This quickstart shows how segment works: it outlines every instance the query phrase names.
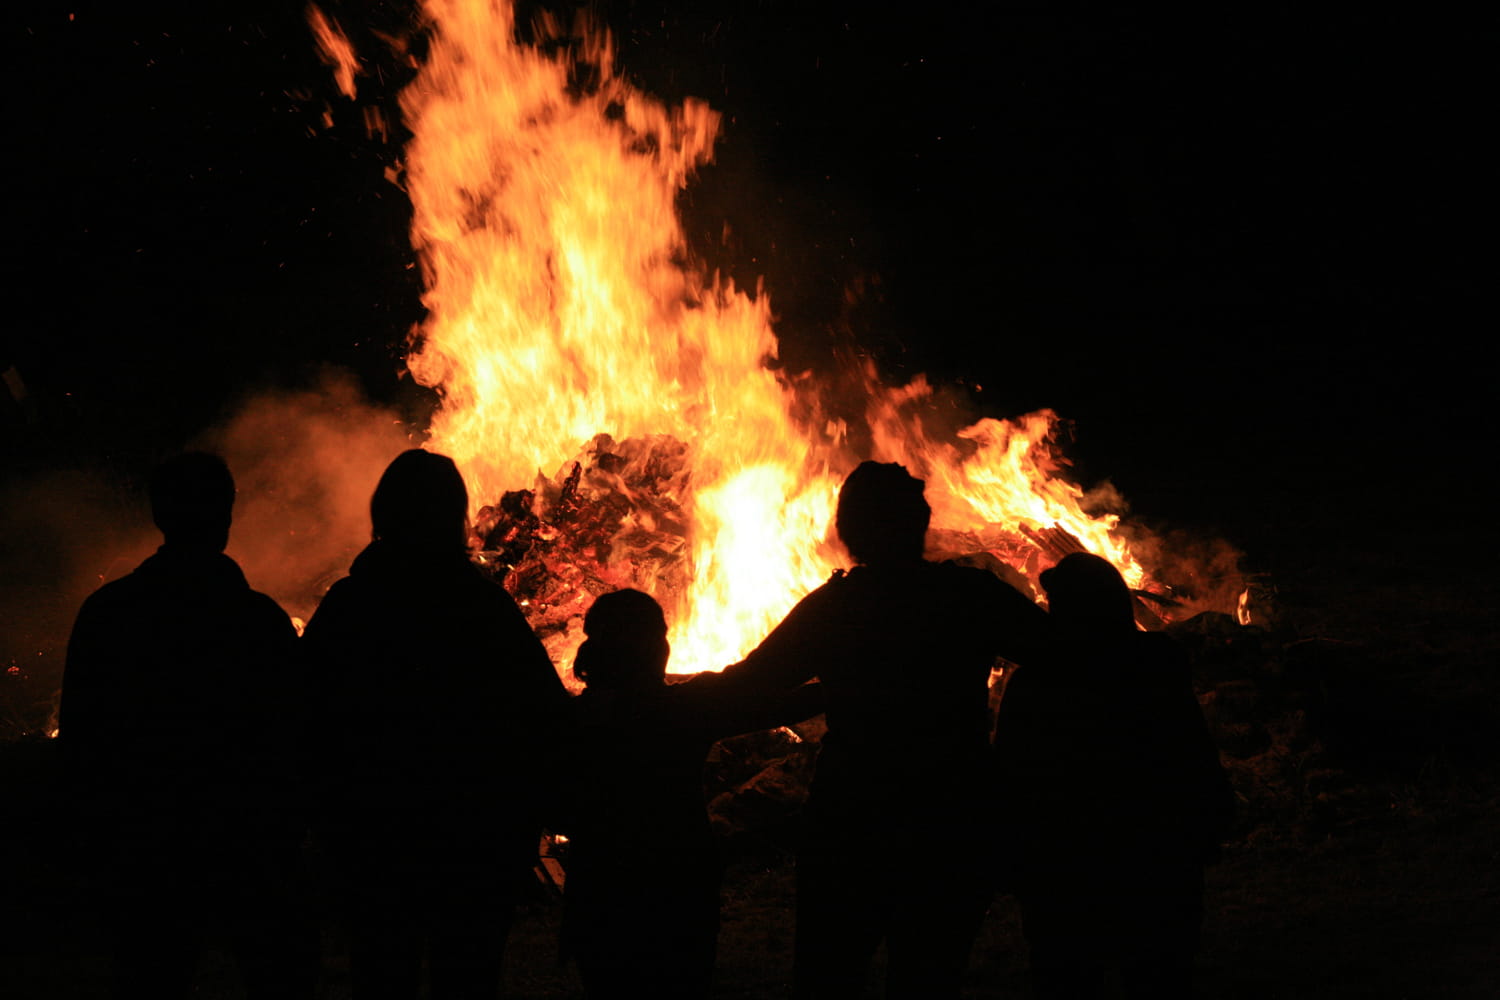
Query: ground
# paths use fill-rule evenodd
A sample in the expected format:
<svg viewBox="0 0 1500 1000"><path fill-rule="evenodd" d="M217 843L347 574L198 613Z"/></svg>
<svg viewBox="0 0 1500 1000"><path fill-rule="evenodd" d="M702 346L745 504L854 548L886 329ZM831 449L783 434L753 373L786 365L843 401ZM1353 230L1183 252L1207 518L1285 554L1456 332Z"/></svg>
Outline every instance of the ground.
<svg viewBox="0 0 1500 1000"><path fill-rule="evenodd" d="M1236 847L1210 874L1205 944L1195 979L1200 996L1227 1000L1281 998L1488 998L1500 980L1500 890L1494 870L1500 828L1493 798L1449 815L1412 814L1313 846ZM727 887L716 999L789 997L793 893L790 859L763 858L731 867ZM101 997L105 966L94 925L55 897L51 905L26 907L30 924L6 937L6 997ZM507 996L538 999L579 996L576 975L555 963L556 903L538 903L522 915L507 955ZM992 906L975 949L964 996L1016 1000L1031 996L1025 973L1025 950L1013 901L1002 897ZM231 964L216 952L204 960L198 996L228 1000L242 996ZM348 997L345 964L334 956L326 962L320 998ZM940 844L933 854L934 877L957 877L944 868ZM24 876L11 886L31 893L43 888Z"/></svg>
<svg viewBox="0 0 1500 1000"><path fill-rule="evenodd" d="M1318 710L1298 737L1280 717L1267 719L1270 743L1246 758L1227 757L1247 813L1222 862L1209 871L1205 935L1196 980L1201 997L1228 1000L1346 997L1491 997L1500 983L1500 785L1497 773L1494 583L1458 570L1444 533L1386 528L1383 556L1321 560L1302 538L1303 557L1278 580L1279 598L1296 636L1286 643L1304 674L1310 660L1320 671ZM100 996L105 966L96 925L65 870L50 851L34 808L47 797L39 743L6 746L6 799L14 807L4 840L8 885L0 996L79 998ZM772 840L745 839L726 879L717 999L789 997L793 893L792 858ZM557 901L541 893L520 917L507 954L507 995L542 999L578 996L576 976L556 963ZM1028 998L1025 945L1012 899L995 900L973 954L965 995L974 998ZM229 1000L240 995L232 965L215 953L204 961L199 996ZM348 995L336 925L327 923L323 998ZM967 878L950 866L936 831L931 848L932 878Z"/></svg>

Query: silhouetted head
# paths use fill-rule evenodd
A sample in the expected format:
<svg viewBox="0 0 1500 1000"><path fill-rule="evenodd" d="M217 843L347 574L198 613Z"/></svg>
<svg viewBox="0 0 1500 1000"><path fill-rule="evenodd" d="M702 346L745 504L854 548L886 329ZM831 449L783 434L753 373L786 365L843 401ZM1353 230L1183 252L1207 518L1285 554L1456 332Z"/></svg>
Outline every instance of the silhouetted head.
<svg viewBox="0 0 1500 1000"><path fill-rule="evenodd" d="M420 549L466 549L468 540L467 520L468 494L462 477L451 458L413 448L399 455L385 470L371 498L372 533L376 539L404 547Z"/></svg>
<svg viewBox="0 0 1500 1000"><path fill-rule="evenodd" d="M635 589L623 589L598 597L585 615L584 630L587 638L577 651L573 673L593 689L641 688L662 684L670 651L664 614L658 602L649 595Z"/></svg>
<svg viewBox="0 0 1500 1000"><path fill-rule="evenodd" d="M222 551L227 544L236 486L226 463L218 456L201 452L188 452L170 459L153 471L148 487L153 519L168 544Z"/></svg>
<svg viewBox="0 0 1500 1000"><path fill-rule="evenodd" d="M868 565L921 560L932 510L923 496L924 482L913 477L900 464L865 461L847 477L840 491L836 516L836 531L856 563Z"/></svg>
<svg viewBox="0 0 1500 1000"><path fill-rule="evenodd" d="M1054 620L1068 627L1085 630L1093 634L1136 631L1133 598L1124 580L1116 568L1103 558L1089 553L1072 553L1040 575L1040 582L1048 597L1049 612Z"/></svg>

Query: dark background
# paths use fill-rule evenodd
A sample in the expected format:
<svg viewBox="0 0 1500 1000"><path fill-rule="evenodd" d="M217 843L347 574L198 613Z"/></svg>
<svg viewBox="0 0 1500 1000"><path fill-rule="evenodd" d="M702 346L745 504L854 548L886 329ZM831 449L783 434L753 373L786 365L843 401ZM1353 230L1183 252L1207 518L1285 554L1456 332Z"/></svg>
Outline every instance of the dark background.
<svg viewBox="0 0 1500 1000"><path fill-rule="evenodd" d="M896 16L771 0L705 6L680 2L621 3L602 8L626 75L666 101L704 97L725 116L717 154L680 199L693 254L748 289L765 279L787 368L824 370L849 351L871 355L892 382L927 373L982 415L1008 416L1047 406L1063 415L1079 480L1112 480L1148 527L1226 538L1295 602L1300 579L1397 582L1423 592L1494 593L1480 556L1497 550L1489 515L1494 316L1489 294L1492 165L1484 132L1495 82L1479 25L1383 14L1297 15L1233 9L1176 17L1120 10L1065 17L1041 5L931 6ZM424 39L409 3L328 3L365 60L358 101L343 99L317 55L301 4L40 5L19 17L9 98L12 288L0 366L26 394L0 393L4 485L65 466L106 481L102 506L136 503L140 474L271 390L320 389L330 368L349 373L370 402L420 429L434 397L400 374L407 335L422 318L420 275L408 243L409 202L388 178L404 138L396 97L414 72L392 37L420 58ZM1425 617L1408 596L1388 595L1381 615ZM0 556L51 573L19 545ZM65 622L78 595L67 591L49 614Z"/></svg>
<svg viewBox="0 0 1500 1000"><path fill-rule="evenodd" d="M921 372L970 387L981 410L1004 415L1049 405L1074 421L1082 475L1112 478L1144 503L1202 477L1257 489L1383 488L1411 474L1461 486L1488 407L1490 314L1485 295L1489 159L1482 129L1494 83L1478 25L1378 14L1276 15L1250 9L1171 17L1123 11L1064 17L1036 4L916 7L901 16L774 1L714 5L633 2L605 8L627 74L666 100L702 96L727 117L717 157L682 199L695 252L750 286L765 276L789 366L818 366L838 336L850 336L895 379ZM173 449L254 387L294 383L323 363L353 369L382 403L412 392L396 378L405 333L421 316L402 193L381 176L399 155L395 95L409 74L371 32L413 35L410 8L389 4L329 4L369 61L359 105L385 108L392 141L372 139L316 58L300 4L148 5L81 4L35 6L21 17L9 100L14 295L0 365L16 367L31 392L26 413L4 399L7 462L82 445L114 450Z"/></svg>
<svg viewBox="0 0 1500 1000"><path fill-rule="evenodd" d="M892 381L925 372L969 398L976 414L1007 416L1050 405L1070 420L1078 476L1113 480L1148 525L1230 539L1261 582L1274 618L1245 638L1271 744L1232 761L1248 819L1209 889L1216 938L1206 955L1219 996L1491 995L1495 974L1494 817L1499 816L1500 640L1491 515L1493 466L1493 28L1417 12L1274 13L1244 5L1169 17L1125 10L1064 16L1041 4L915 5L899 16L775 0L753 4L625 3L605 9L626 74L666 101L702 97L726 116L717 156L681 199L694 253L748 287L765 276L787 366L821 368L850 347L873 355ZM410 74L373 34L413 37L409 6L329 2L369 63L358 106L342 100L315 54L300 4L32 4L8 18L7 161L11 246L0 367L12 389L0 392L0 658L8 658L5 732L33 732L54 699L67 623L98 576L110 516L134 502L140 472L270 389L318 388L329 365L349 373L373 403L418 422L432 397L399 376L406 332L422 318L403 193L383 178L400 153L395 96ZM727 963L774 969L763 944L726 946ZM384 109L389 141L367 134L359 109ZM43 981L62 966L19 937ZM54 566L37 551L80 549ZM756 933L787 915L744 921ZM43 906L48 887L16 894Z"/></svg>

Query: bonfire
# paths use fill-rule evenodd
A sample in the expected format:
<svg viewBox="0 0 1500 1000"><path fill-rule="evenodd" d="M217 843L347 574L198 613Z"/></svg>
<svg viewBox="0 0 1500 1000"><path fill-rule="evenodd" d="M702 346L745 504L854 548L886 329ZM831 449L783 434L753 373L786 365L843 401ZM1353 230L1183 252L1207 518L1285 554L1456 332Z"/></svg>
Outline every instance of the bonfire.
<svg viewBox="0 0 1500 1000"><path fill-rule="evenodd" d="M454 457L471 487L475 559L518 597L568 681L582 614L597 594L628 585L655 595L668 611L675 672L719 669L743 656L798 600L848 559L829 533L838 484L861 458L900 462L925 480L934 515L929 554L984 564L1034 594L1037 575L1070 550L1092 550L1113 562L1143 597L1140 616L1147 625L1233 601L1239 589L1221 580L1195 594L1171 591L1160 566L1147 567L1111 511L1101 511L1066 474L1055 414L1047 410L1008 420L981 418L952 435L930 428L923 411L935 391L925 380L886 386L868 364L837 379L862 394L860 427L837 417L818 381L779 368L769 289L744 290L712 272L689 247L677 211L677 197L711 156L723 119L701 100L668 106L637 89L617 67L610 35L584 22L566 26L543 15L533 45L519 42L510 3L431 0L424 6L431 45L400 106L411 135L398 177L413 202L411 237L423 270L427 318L413 334L407 361L411 375L442 397L425 446ZM360 58L336 24L313 10L312 25L345 93L355 94Z"/></svg>

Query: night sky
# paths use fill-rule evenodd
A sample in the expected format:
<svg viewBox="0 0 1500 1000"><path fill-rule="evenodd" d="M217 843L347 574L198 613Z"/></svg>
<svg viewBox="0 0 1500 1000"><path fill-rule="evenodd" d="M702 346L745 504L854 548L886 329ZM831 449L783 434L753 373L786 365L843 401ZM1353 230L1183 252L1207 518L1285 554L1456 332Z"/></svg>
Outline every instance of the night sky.
<svg viewBox="0 0 1500 1000"><path fill-rule="evenodd" d="M1494 81L1477 27L1379 14L1273 15L1251 8L1181 17L1115 12L1063 17L1038 4L915 6L903 17L775 1L731 4L633 3L606 7L626 74L665 100L701 96L727 116L717 159L682 198L694 252L748 286L765 276L788 365L818 367L837 343L858 343L896 380L922 372L972 393L977 412L1005 415L1050 405L1074 422L1074 452L1084 478L1110 477L1143 506L1253 536L1269 498L1388 493L1414 447L1426 474L1463 487L1475 478L1464 464L1487 440L1490 351L1487 107ZM9 92L13 291L0 368L15 368L30 391L24 407L0 396L7 466L18 471L79 454L135 465L174 449L263 387L305 384L328 364L353 372L374 400L420 414L424 395L397 377L404 334L421 316L402 193L382 178L399 146L370 138L315 56L300 4L240 4L208 12L195 5L50 4L21 16ZM405 72L372 33L411 34L411 10L397 4L328 4L371 62L360 102L393 111Z"/></svg>
<svg viewBox="0 0 1500 1000"><path fill-rule="evenodd" d="M974 415L1009 416L1048 406L1065 416L1078 478L1113 481L1140 520L1169 541L1227 539L1268 598L1266 666L1300 666L1326 713L1321 733L1353 789L1397 787L1407 812L1374 792L1338 809L1379 811L1378 843L1332 861L1315 828L1305 867L1267 840L1221 880L1220 982L1243 981L1242 997L1311 982L1300 995L1459 995L1441 986L1492 971L1494 828L1447 824L1445 804L1493 819L1500 585L1484 559L1494 556L1494 163L1495 29L1411 7L1338 10L1219 4L1177 17L1118 9L1065 15L1044 4L912 4L897 17L858 3L631 1L604 7L627 76L669 103L699 96L726 116L716 156L680 198L693 253L746 288L765 278L786 367L825 369L838 351L868 352L893 383L923 372L967 399ZM367 59L358 106L342 99L316 53L301 2L37 2L7 14L5 179L10 211L6 322L0 328L0 743L44 732L55 708L68 629L86 593L133 567L156 543L139 493L144 471L277 391L318 390L338 371L371 405L335 393L336 416L385 422L359 455L335 427L302 461L391 455L434 398L400 374L406 334L423 317L404 194L383 176L400 154L397 93L412 74L376 35L419 40L410 3L325 1ZM327 507L340 531L290 533L272 516L255 535L243 481L234 527L250 582L305 615L367 537L367 485ZM243 423L238 444L277 465L286 423ZM50 954L10 931L0 935L37 967ZM300 566L328 551L335 575L308 581ZM372 139L360 108L382 108L391 134ZM278 482L296 504L301 468L290 465Z"/></svg>

